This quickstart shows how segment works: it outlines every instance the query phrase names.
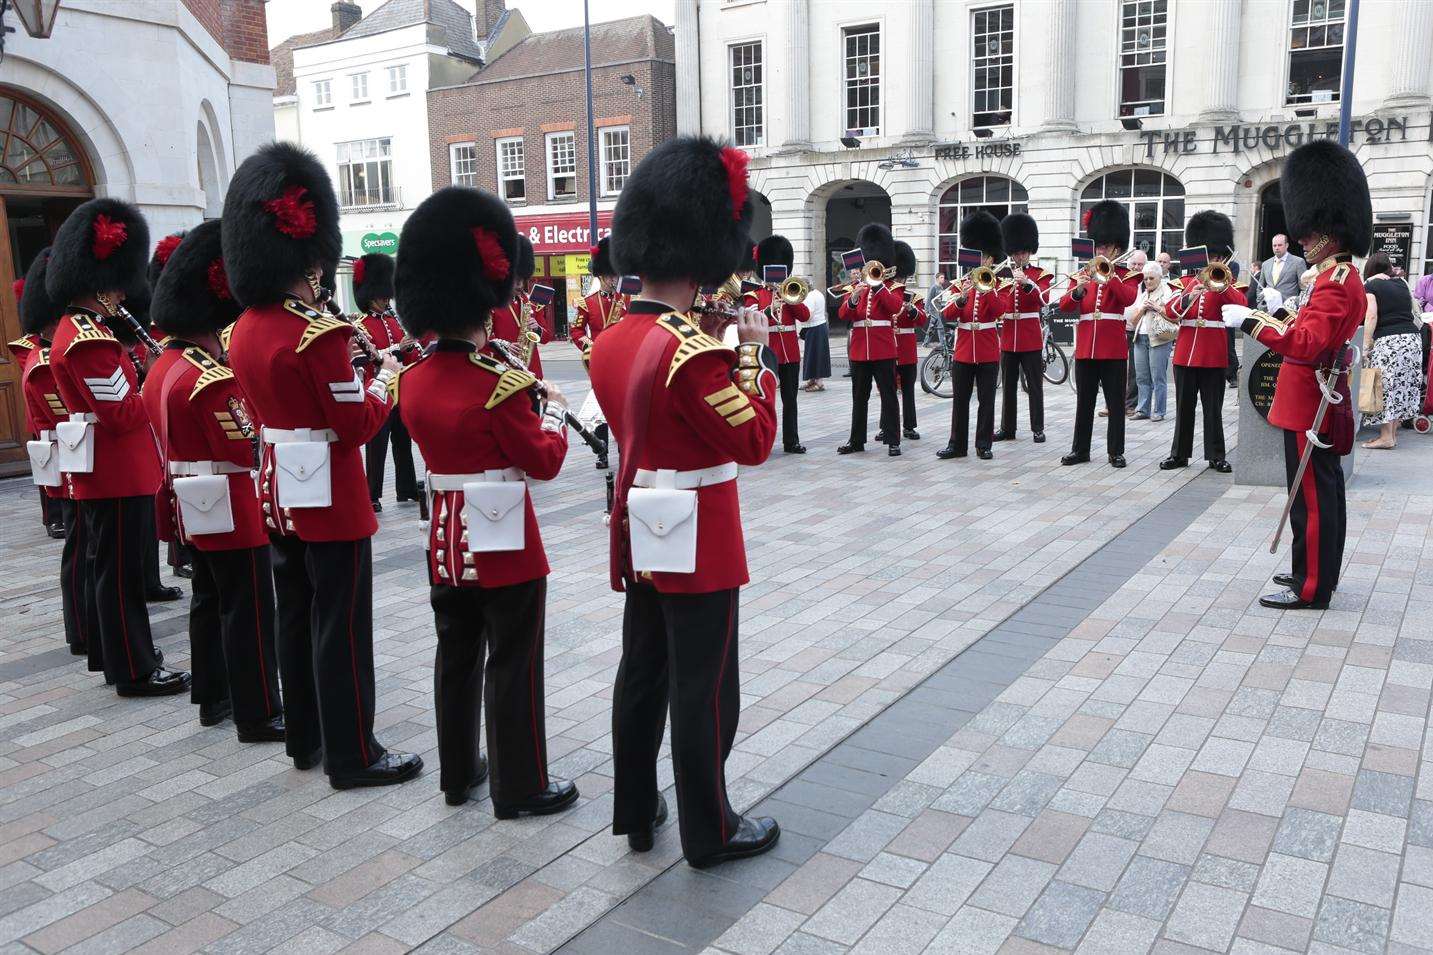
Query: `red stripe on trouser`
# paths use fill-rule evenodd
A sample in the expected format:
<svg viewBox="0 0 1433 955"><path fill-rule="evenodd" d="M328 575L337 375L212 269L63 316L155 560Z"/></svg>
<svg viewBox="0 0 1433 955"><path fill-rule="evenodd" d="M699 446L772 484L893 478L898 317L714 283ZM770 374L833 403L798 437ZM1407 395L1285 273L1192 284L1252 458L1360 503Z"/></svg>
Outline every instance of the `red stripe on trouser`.
<svg viewBox="0 0 1433 955"><path fill-rule="evenodd" d="M366 745L359 678L356 666L356 640L354 630L354 616L356 608L359 555L357 545L354 546L353 575L349 619L350 661L355 693L355 712L360 750L366 768L370 762Z"/></svg>
<svg viewBox="0 0 1433 955"><path fill-rule="evenodd" d="M1313 600L1319 586L1320 526L1319 504L1314 462L1312 456L1303 474L1300 487L1306 514L1306 523L1304 536L1305 554L1305 576L1301 586L1300 597L1307 602ZM1301 459L1308 441L1307 436L1301 433L1296 440Z"/></svg>
<svg viewBox="0 0 1433 955"><path fill-rule="evenodd" d="M74 610L75 625L81 639L87 648L90 637L85 626L87 622L83 604L80 600L80 592L77 588L80 564L84 561L85 545L83 534L83 515L80 511L78 503L72 504L75 518L69 532L79 535L74 545L78 555L72 564L70 578L71 603Z"/></svg>
<svg viewBox="0 0 1433 955"><path fill-rule="evenodd" d="M134 667L133 657L130 645L125 609L123 580L119 578L117 590L121 628L132 681L137 678ZM123 563L123 504L116 501L115 512L116 518L117 540L115 569L117 574L122 573Z"/></svg>
<svg viewBox="0 0 1433 955"><path fill-rule="evenodd" d="M252 548L250 552L251 576L251 592L254 604L255 622L255 636L261 684L264 697L266 715L272 716L272 710L267 683L266 668L263 651L262 626L262 618L258 590L256 567Z"/></svg>
<svg viewBox="0 0 1433 955"><path fill-rule="evenodd" d="M713 694L715 758L715 766L716 800L720 817L720 828L723 845L727 840L727 806L724 782L720 701L726 663L733 634L732 614L738 593L734 590L726 622L726 639L724 643L720 665Z"/></svg>
<svg viewBox="0 0 1433 955"><path fill-rule="evenodd" d="M529 666L530 692L529 696L531 725L536 767L541 788L545 790L548 784L545 763L542 756L542 745L537 726L537 706L546 704L538 701L536 682L536 664L538 649L537 633L533 635ZM544 627L545 602L538 615L538 635Z"/></svg>

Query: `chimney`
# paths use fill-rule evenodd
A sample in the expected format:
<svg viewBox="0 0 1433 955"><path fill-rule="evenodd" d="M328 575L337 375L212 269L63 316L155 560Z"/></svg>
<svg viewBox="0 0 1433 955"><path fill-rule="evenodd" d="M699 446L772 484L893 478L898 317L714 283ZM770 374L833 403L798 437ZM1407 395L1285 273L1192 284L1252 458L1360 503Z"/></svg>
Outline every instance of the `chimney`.
<svg viewBox="0 0 1433 955"><path fill-rule="evenodd" d="M332 23L335 34L341 34L361 20L363 14L359 5L349 0L336 0L331 7Z"/></svg>
<svg viewBox="0 0 1433 955"><path fill-rule="evenodd" d="M506 11L505 0L475 0L476 12L474 26L480 40L490 35L497 22Z"/></svg>

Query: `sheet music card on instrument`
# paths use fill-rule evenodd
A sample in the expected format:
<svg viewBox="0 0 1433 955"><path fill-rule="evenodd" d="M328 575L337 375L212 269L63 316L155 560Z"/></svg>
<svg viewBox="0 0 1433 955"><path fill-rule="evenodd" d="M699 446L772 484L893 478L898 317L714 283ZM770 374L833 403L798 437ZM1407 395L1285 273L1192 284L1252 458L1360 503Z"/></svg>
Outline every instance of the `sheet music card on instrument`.
<svg viewBox="0 0 1433 955"><path fill-rule="evenodd" d="M622 275L619 281L618 288L619 294L631 296L635 296L640 295L643 287L641 277L634 275Z"/></svg>
<svg viewBox="0 0 1433 955"><path fill-rule="evenodd" d="M864 253L858 248L847 251L842 254L842 261L843 265L846 270L859 270L863 268L865 264Z"/></svg>
<svg viewBox="0 0 1433 955"><path fill-rule="evenodd" d="M1179 264L1182 271L1191 272L1201 269L1208 264L1209 258L1206 246L1202 245L1178 250L1175 257Z"/></svg>
<svg viewBox="0 0 1433 955"><path fill-rule="evenodd" d="M1087 238L1076 237L1071 240L1072 254L1073 258L1079 261L1086 261L1093 258L1095 254L1094 241Z"/></svg>
<svg viewBox="0 0 1433 955"><path fill-rule="evenodd" d="M784 265L769 265L763 267L762 274L762 279L765 284L780 284L786 281L789 276L789 268Z"/></svg>
<svg viewBox="0 0 1433 955"><path fill-rule="evenodd" d="M555 290L553 287L544 285L534 285L529 295L529 299L532 304L537 307L543 307L551 303L555 296Z"/></svg>

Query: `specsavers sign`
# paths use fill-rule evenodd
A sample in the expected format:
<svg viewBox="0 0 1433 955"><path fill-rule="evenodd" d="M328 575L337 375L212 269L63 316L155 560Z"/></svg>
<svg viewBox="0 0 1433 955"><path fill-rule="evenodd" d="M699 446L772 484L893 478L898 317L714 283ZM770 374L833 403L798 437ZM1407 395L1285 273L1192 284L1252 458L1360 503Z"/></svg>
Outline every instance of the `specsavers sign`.
<svg viewBox="0 0 1433 955"><path fill-rule="evenodd" d="M376 231L351 231L343 233L343 254L356 257L372 253L382 253L390 255L396 255L399 243L399 236L396 230L380 230Z"/></svg>

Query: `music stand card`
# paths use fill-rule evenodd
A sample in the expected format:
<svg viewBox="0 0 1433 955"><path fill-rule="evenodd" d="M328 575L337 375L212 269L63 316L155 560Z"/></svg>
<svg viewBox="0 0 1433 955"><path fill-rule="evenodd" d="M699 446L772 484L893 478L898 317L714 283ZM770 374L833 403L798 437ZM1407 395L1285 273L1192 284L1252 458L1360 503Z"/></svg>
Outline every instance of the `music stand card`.
<svg viewBox="0 0 1433 955"><path fill-rule="evenodd" d="M763 267L762 274L763 281L767 284L779 284L785 282L789 275L789 268L784 265L769 265Z"/></svg>
<svg viewBox="0 0 1433 955"><path fill-rule="evenodd" d="M1071 241L1073 257L1077 260L1082 261L1086 261L1093 258L1095 253L1093 240L1087 238L1075 237Z"/></svg>
<svg viewBox="0 0 1433 955"><path fill-rule="evenodd" d="M980 250L962 247L957 250L957 264L961 270L966 271L977 267L981 265L983 256Z"/></svg>
<svg viewBox="0 0 1433 955"><path fill-rule="evenodd" d="M861 249L852 249L842 254L842 260L844 268L848 270L859 270L863 268L865 264L865 259Z"/></svg>
<svg viewBox="0 0 1433 955"><path fill-rule="evenodd" d="M530 302L537 307L543 307L551 303L555 296L555 290L552 286L538 285L534 285L529 294Z"/></svg>
<svg viewBox="0 0 1433 955"><path fill-rule="evenodd" d="M640 294L643 288L642 281L639 276L633 275L623 275L619 280L618 290L620 294L631 296Z"/></svg>
<svg viewBox="0 0 1433 955"><path fill-rule="evenodd" d="M763 288L763 284L751 280L743 279L741 283L741 291L744 295L750 293L755 293Z"/></svg>
<svg viewBox="0 0 1433 955"><path fill-rule="evenodd" d="M1175 257L1183 271L1197 271L1207 265L1209 261L1207 247L1202 245L1178 250Z"/></svg>

